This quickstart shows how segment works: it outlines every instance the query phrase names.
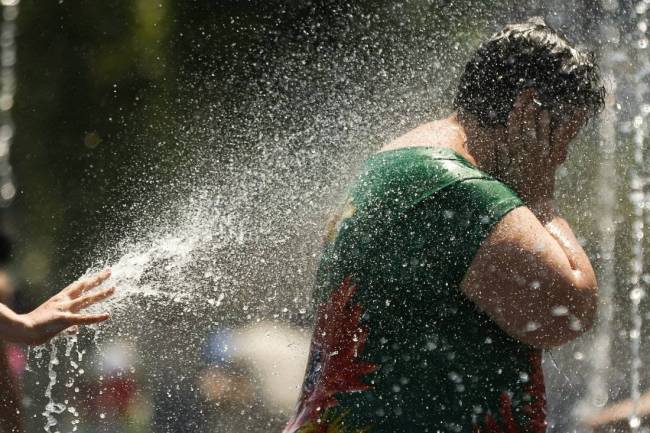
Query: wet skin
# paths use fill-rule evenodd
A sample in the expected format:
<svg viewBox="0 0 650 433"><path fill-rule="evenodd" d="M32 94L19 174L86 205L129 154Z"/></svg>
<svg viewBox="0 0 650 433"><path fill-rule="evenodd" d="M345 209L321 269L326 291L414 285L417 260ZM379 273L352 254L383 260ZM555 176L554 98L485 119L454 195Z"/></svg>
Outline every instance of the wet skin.
<svg viewBox="0 0 650 433"><path fill-rule="evenodd" d="M87 325L105 321L111 316L107 313L89 314L80 311L111 296L115 291L114 287L106 288L91 292L111 276L110 270L106 269L96 274L73 283L29 313L20 315L14 312L4 305L0 304L0 338L9 341L35 345L44 343L64 330L74 332L79 325Z"/></svg>
<svg viewBox="0 0 650 433"><path fill-rule="evenodd" d="M461 287L465 295L482 309L508 334L534 347L545 348L557 346L572 340L591 328L597 308L597 282L590 262L566 221L558 215L553 200L556 170L566 159L568 146L584 124L586 117L584 109L568 109L556 128L551 130L550 114L536 101L534 88L520 93L504 127L483 128L468 115L461 119L456 112L447 118L421 125L385 146L381 151L412 146L439 146L451 148L480 169L503 182L513 189L526 204L510 212L497 224L479 249L464 279Z"/></svg>

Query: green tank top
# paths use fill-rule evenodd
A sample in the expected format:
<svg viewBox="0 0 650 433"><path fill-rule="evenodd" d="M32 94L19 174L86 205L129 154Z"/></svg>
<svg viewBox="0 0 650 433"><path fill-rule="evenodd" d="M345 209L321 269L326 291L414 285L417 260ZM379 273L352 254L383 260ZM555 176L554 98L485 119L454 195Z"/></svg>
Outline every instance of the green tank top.
<svg viewBox="0 0 650 433"><path fill-rule="evenodd" d="M315 297L317 316L300 400L284 433L402 433L439 432L506 433L545 432L544 385L540 351L510 337L461 293L460 284L481 244L495 224L509 211L524 204L509 187L482 172L448 148L410 147L375 154L368 159L353 184L342 212L330 222L318 270Z"/></svg>

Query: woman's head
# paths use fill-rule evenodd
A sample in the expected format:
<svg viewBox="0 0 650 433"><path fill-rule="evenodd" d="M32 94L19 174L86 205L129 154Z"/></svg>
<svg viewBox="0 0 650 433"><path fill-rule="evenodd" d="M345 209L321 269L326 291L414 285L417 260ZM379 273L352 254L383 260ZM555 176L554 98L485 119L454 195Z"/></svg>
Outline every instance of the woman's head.
<svg viewBox="0 0 650 433"><path fill-rule="evenodd" d="M587 119L601 110L604 104L605 90L593 54L576 50L564 36L547 25L542 18L535 17L523 23L509 25L481 45L470 58L460 79L454 105L460 116L472 115L483 128L504 126L517 96L525 89L536 88L537 99L550 114L552 128L559 127L577 112L584 113Z"/></svg>

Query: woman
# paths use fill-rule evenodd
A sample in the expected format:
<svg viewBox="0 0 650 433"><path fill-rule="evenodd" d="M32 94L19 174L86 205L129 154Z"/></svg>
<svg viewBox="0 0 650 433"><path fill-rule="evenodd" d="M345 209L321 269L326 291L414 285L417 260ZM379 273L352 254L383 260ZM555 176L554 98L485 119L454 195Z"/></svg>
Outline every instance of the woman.
<svg viewBox="0 0 650 433"><path fill-rule="evenodd" d="M319 308L300 402L284 433L331 432L409 433L430 432L544 432L546 424L541 351L572 340L590 328L596 312L597 288L592 266L566 222L554 211L553 200L555 170L565 161L568 145L589 117L601 109L605 93L591 56L575 50L563 36L537 18L507 27L482 44L466 65L454 103L456 111L448 118L420 126L392 142L368 159L350 190L343 212L332 222L321 259L315 297Z"/></svg>

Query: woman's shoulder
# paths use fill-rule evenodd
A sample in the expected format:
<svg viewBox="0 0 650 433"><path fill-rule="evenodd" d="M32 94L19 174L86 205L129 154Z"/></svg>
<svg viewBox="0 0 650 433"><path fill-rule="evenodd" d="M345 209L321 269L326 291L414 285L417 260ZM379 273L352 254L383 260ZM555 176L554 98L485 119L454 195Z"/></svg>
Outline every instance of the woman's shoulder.
<svg viewBox="0 0 650 433"><path fill-rule="evenodd" d="M468 178L479 178L492 179L489 175L481 171L462 155L452 148L440 146L408 146L384 150L373 154L366 160L361 172L366 182L371 179L381 182L416 184L446 184Z"/></svg>
<svg viewBox="0 0 650 433"><path fill-rule="evenodd" d="M438 147L455 147L458 143L463 141L463 133L458 125L451 122L448 118L433 121L420 125L410 130L385 144L380 151L388 151L402 148L415 146Z"/></svg>
<svg viewBox="0 0 650 433"><path fill-rule="evenodd" d="M360 203L376 204L381 202L392 207L404 208L417 203L437 192L459 182L469 179L491 179L487 174L483 173L452 149L446 147L408 146L375 153L368 158L360 170L351 190L354 201Z"/></svg>

